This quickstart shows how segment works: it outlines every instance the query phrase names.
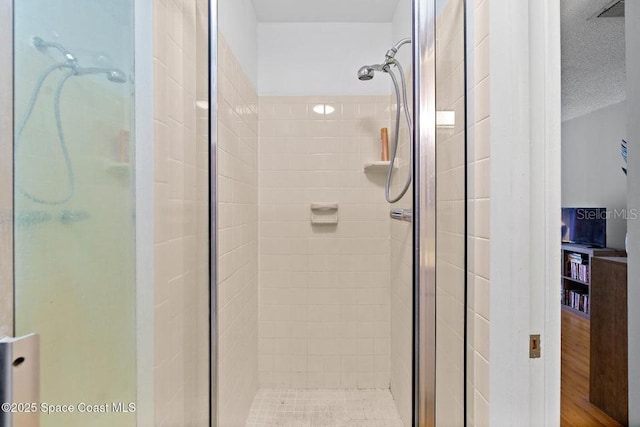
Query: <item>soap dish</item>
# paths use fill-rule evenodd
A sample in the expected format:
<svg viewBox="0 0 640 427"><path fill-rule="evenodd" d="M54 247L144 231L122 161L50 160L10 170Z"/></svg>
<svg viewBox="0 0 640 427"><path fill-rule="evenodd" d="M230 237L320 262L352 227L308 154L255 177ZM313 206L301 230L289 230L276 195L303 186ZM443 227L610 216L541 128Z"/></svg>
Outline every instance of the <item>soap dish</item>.
<svg viewBox="0 0 640 427"><path fill-rule="evenodd" d="M338 203L311 203L311 224L321 224L325 225L336 224L338 223Z"/></svg>

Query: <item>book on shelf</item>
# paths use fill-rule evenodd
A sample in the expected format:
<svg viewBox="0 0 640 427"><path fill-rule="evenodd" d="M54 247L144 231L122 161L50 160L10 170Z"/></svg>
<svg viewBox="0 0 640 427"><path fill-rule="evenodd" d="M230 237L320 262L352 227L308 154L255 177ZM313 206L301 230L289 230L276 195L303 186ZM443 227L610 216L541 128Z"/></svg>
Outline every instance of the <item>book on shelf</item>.
<svg viewBox="0 0 640 427"><path fill-rule="evenodd" d="M569 253L567 256L570 261L573 262L581 263L583 260L583 258L581 254L575 253Z"/></svg>
<svg viewBox="0 0 640 427"><path fill-rule="evenodd" d="M562 289L561 299L561 303L572 308L575 310L589 314L590 310L590 298L588 293L582 291L567 289Z"/></svg>
<svg viewBox="0 0 640 427"><path fill-rule="evenodd" d="M567 276L574 280L578 280L589 284L589 272L590 268L587 259L583 258L581 254L569 253L567 256L568 265Z"/></svg>

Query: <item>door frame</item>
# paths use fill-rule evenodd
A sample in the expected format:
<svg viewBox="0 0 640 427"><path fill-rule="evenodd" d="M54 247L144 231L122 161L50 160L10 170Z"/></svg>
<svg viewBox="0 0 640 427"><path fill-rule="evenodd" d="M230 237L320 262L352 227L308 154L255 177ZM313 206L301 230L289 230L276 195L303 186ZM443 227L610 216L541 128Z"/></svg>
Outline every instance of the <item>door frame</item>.
<svg viewBox="0 0 640 427"><path fill-rule="evenodd" d="M154 75L153 71L154 33L154 0L135 0L134 5L134 72L136 77L134 82L135 170L135 215L137 219L135 225L135 259L136 355L136 417L138 426L154 425L155 415L154 362L154 201L154 166L155 162L154 113Z"/></svg>
<svg viewBox="0 0 640 427"><path fill-rule="evenodd" d="M218 400L218 297L218 195L218 164L217 159L218 137L218 33L219 24L218 0L209 0L209 21L208 25L209 37L209 87L208 91L209 101L209 276L210 280L209 295L209 415L209 424L213 427L217 427L219 415Z"/></svg>
<svg viewBox="0 0 640 427"><path fill-rule="evenodd" d="M10 64L11 66L0 67L0 338L14 335L13 256L13 132L13 0L0 0L0 54L0 64Z"/></svg>
<svg viewBox="0 0 640 427"><path fill-rule="evenodd" d="M640 222L637 216L640 211L640 195L638 189L640 185L640 176L637 171L640 170L640 157L635 149L630 149L628 160L627 195L628 218L627 222L628 240L628 310L628 325L638 325L640 321L640 314L635 303L640 302ZM636 2L626 2L625 7L625 28L627 91L627 132L628 140L633 147L637 147L640 135L640 123L637 119L640 114L640 46L640 4ZM629 402L637 402L640 395L640 368L636 362L640 356L640 339L637 334L629 333L628 352ZM633 405L629 405L629 425L638 425L640 421L640 407Z"/></svg>
<svg viewBox="0 0 640 427"><path fill-rule="evenodd" d="M413 200L414 211L413 224L413 384L413 425L417 427L435 427L436 423L436 161L436 104L435 19L436 7L435 0L413 0L413 88L414 129Z"/></svg>
<svg viewBox="0 0 640 427"><path fill-rule="evenodd" d="M556 0L492 0L489 12L490 50L490 82L489 97L491 116L490 134L491 168L490 176L491 218L490 372L490 425L560 426L560 264L560 241L559 237L561 198L561 110L560 2ZM529 334L540 334L542 354L540 359L529 359Z"/></svg>

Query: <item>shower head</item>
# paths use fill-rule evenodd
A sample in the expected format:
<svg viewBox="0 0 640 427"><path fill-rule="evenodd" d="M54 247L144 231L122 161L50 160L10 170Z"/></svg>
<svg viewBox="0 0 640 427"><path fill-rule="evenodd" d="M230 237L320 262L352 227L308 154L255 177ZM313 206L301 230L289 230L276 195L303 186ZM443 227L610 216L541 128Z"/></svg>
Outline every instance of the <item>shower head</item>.
<svg viewBox="0 0 640 427"><path fill-rule="evenodd" d="M123 83L127 82L127 76L123 71L113 68L87 67L89 68L81 67L76 57L69 51L60 44L55 42L46 41L40 37L34 36L32 40L34 47L40 51L43 52L50 48L58 50L65 58L64 66L72 70L74 75L78 76L96 74L105 74L109 81L117 83Z"/></svg>
<svg viewBox="0 0 640 427"><path fill-rule="evenodd" d="M358 79L362 81L367 81L373 79L374 75L374 70L370 67L368 66L364 66L359 69L358 74Z"/></svg>
<svg viewBox="0 0 640 427"><path fill-rule="evenodd" d="M113 82L118 83L124 83L128 80L124 72L118 69L112 69L108 71L107 70L106 76L107 74L107 79Z"/></svg>
<svg viewBox="0 0 640 427"><path fill-rule="evenodd" d="M357 74L359 80L363 81L367 81L373 79L375 71L385 71L384 66L379 64L372 65L366 65L360 68Z"/></svg>

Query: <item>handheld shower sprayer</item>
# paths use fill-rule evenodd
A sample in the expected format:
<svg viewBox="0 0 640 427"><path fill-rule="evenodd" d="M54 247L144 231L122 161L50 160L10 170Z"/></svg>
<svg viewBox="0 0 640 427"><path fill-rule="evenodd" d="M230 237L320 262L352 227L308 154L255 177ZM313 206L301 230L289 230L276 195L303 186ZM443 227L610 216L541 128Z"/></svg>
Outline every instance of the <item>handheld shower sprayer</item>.
<svg viewBox="0 0 640 427"><path fill-rule="evenodd" d="M65 62L60 64L60 68L68 68L74 72L73 75L79 76L97 74L105 74L108 80L118 83L123 83L127 81L125 73L118 69L113 68L91 67L87 68L81 67L76 56L74 55L60 44L56 42L46 41L40 37L34 36L32 40L34 47L40 51L45 52L50 48L57 50L63 55Z"/></svg>
<svg viewBox="0 0 640 427"><path fill-rule="evenodd" d="M376 71L385 72L391 77L394 86L396 99L395 135L391 158L387 174L387 178L385 188L385 197L388 203L394 203L400 200L406 193L411 185L413 173L413 123L409 111L405 78L403 69L401 64L394 58L400 48L404 45L412 42L410 38L405 38L398 42L385 53L385 60L382 64L366 65L359 69L357 75L359 80L366 81L373 79ZM390 192L393 171L399 144L400 124L400 118L401 110L404 110L405 119L407 124L409 136L409 166L406 180L403 187L397 196L391 197ZM398 79L390 66L396 67L399 73L402 90L402 94L398 83Z"/></svg>
<svg viewBox="0 0 640 427"><path fill-rule="evenodd" d="M41 74L36 83L25 112L16 132L16 149L20 143L22 134L32 114L44 83L51 74L57 71L66 70L56 85L54 93L54 113L58 139L67 173L68 189L66 196L56 199L38 197L26 190L18 179L16 187L27 198L37 203L49 205L58 205L69 201L75 193L75 180L73 168L64 133L60 109L60 102L61 94L65 84L70 78L91 75L104 74L110 82L119 83L124 83L128 81L127 75L122 70L114 68L90 67L82 67L76 57L59 43L47 41L37 36L32 38L33 45L39 51L44 53L50 49L54 49L61 53L64 59L50 66Z"/></svg>
<svg viewBox="0 0 640 427"><path fill-rule="evenodd" d="M367 81L373 79L375 71L385 71L383 65L379 64L375 64L373 65L366 65L360 68L358 72L358 76L359 80L363 81Z"/></svg>

